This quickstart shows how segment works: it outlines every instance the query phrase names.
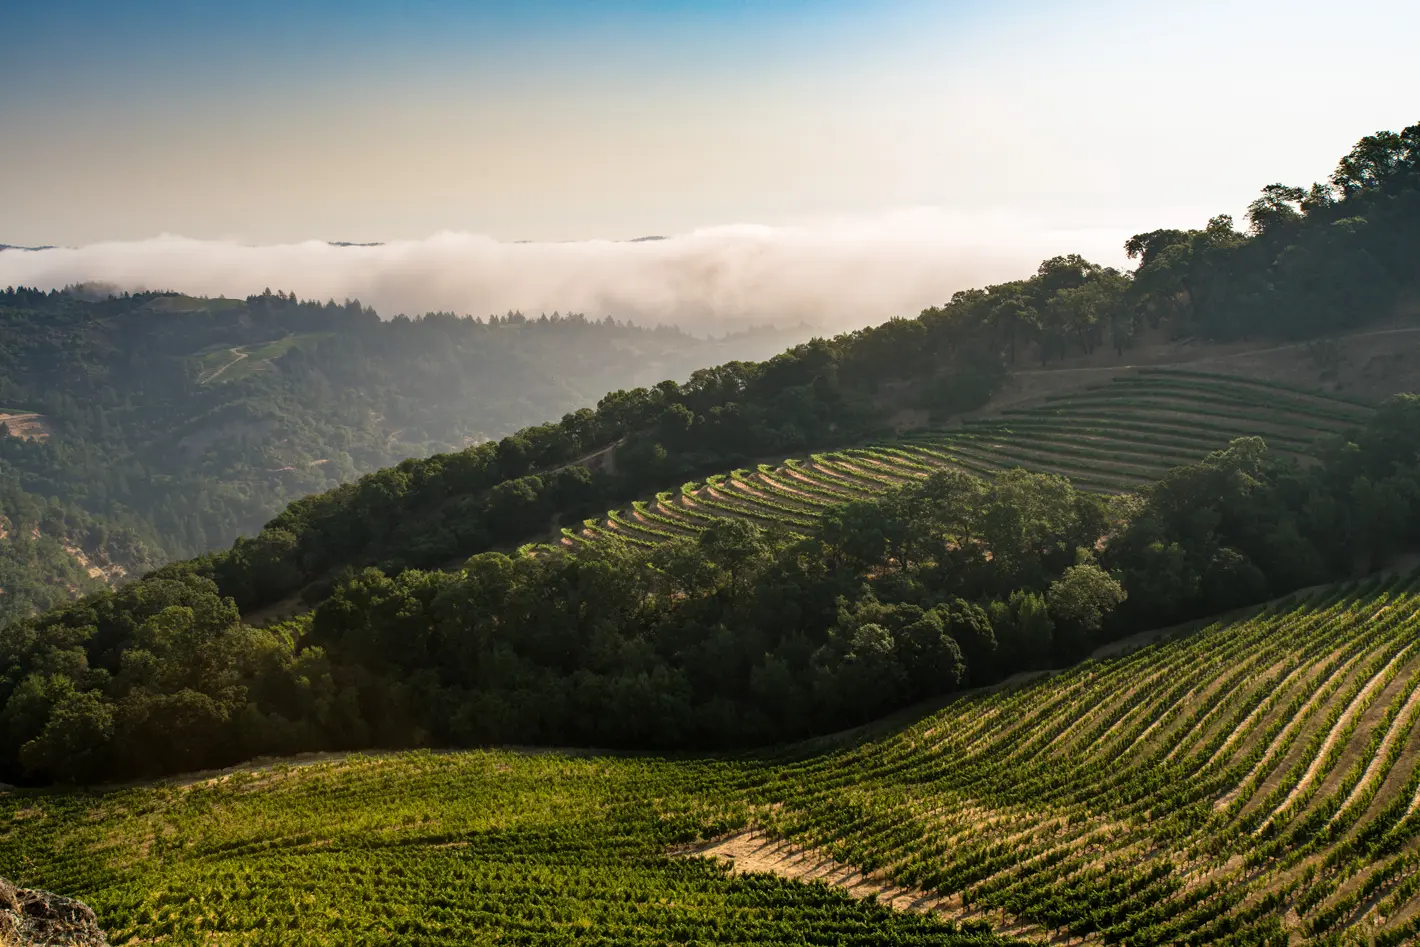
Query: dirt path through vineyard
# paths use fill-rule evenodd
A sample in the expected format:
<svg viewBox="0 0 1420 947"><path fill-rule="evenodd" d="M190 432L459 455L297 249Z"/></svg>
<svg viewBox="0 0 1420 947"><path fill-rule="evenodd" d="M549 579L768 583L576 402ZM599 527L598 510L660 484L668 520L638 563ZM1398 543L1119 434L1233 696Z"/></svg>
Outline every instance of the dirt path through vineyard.
<svg viewBox="0 0 1420 947"><path fill-rule="evenodd" d="M248 353L243 352L237 347L233 347L228 350L234 357L232 360L224 364L199 382L202 384L209 384L230 368L248 357Z"/></svg>
<svg viewBox="0 0 1420 947"><path fill-rule="evenodd" d="M1042 944L1086 944L1098 939L1093 937L1071 937L1013 917L1000 911L985 911L964 906L959 896L941 897L915 888L898 886L883 878L837 862L823 853L748 830L678 852L685 857L709 857L729 863L735 873L767 873L802 882L820 881L842 889L855 898L871 898L896 910L932 913L954 922L988 922L996 934Z"/></svg>

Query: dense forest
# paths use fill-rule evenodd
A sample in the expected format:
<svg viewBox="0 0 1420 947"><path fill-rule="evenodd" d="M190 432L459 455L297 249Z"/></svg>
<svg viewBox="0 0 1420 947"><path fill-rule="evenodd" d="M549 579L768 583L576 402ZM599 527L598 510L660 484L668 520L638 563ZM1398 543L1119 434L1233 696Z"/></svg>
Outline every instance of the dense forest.
<svg viewBox="0 0 1420 947"><path fill-rule="evenodd" d="M1416 298L1420 223L1420 125L1362 139L1324 185L1264 188L1241 231L1225 216L1196 231L1161 230L1132 237L1126 248L1139 266L1129 274L1067 256L1048 260L1028 279L958 294L947 305L829 340L817 339L763 362L732 362L652 387L612 391L595 406L499 440L391 467L291 505L251 539L0 631L0 776L33 780L110 778L215 765L257 754L317 748L536 740L636 747L733 745L787 737L863 720L904 703L1079 655L1092 645L1131 631L1239 605L1371 565L1420 537L1420 401L1400 397L1304 467L1281 461L1250 440L1109 505L1058 479L1011 472L989 482L948 474L886 499L843 507L806 541L730 524L649 554L614 548L523 557L498 552L682 476L874 434L905 404L947 415L982 404L1018 359L1048 361L1108 344L1125 351L1144 325L1208 339L1316 337L1391 316ZM312 614L261 629L242 624L240 613L296 594L317 607Z"/></svg>
<svg viewBox="0 0 1420 947"><path fill-rule="evenodd" d="M586 403L628 378L684 377L706 361L768 352L782 344L784 333L762 332L710 341L667 329L648 329L572 316L461 318L439 313L383 321L359 303L312 302L268 291L245 300L199 299L170 294L107 295L80 288L64 292L0 291L0 524L0 624L172 560L227 546L239 535L254 533L287 503L404 459L477 444Z"/></svg>

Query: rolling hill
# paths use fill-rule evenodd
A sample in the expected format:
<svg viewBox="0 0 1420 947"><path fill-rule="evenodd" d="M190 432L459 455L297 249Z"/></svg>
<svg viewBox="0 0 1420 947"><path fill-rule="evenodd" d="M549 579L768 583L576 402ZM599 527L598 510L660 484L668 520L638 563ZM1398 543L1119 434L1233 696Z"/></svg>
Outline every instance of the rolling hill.
<svg viewBox="0 0 1420 947"><path fill-rule="evenodd" d="M986 925L1018 939L1129 944L1406 944L1420 936L1420 574L1315 588L1218 620L1161 633L1064 670L957 699L916 719L749 756L674 758L578 752L428 752L251 767L207 778L98 791L10 793L0 798L0 875L81 895L94 905L114 941L457 944L490 942L987 944Z"/></svg>

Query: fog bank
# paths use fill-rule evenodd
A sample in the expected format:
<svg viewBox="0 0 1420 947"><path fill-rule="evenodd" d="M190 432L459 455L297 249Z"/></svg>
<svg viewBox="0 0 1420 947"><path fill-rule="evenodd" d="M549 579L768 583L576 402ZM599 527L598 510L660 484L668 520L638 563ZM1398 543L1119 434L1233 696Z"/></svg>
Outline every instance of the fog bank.
<svg viewBox="0 0 1420 947"><path fill-rule="evenodd" d="M454 232L373 246L337 245L321 241L256 246L167 235L147 240L0 253L0 286L25 285L47 289L96 280L131 290L170 289L193 295L241 297L267 288L294 291L302 298L360 299L385 315L443 310L480 316L515 309L530 314L573 311L648 324L670 323L694 332L719 333L753 325L806 323L827 332L855 328L945 302L956 290L1029 275L1043 257L1076 251L1102 263L1121 264L1123 232L1097 230L1057 231L1022 220L956 214L937 209L918 209L866 218L841 218L791 226L736 225L712 227L662 239L633 241L503 242L484 235Z"/></svg>

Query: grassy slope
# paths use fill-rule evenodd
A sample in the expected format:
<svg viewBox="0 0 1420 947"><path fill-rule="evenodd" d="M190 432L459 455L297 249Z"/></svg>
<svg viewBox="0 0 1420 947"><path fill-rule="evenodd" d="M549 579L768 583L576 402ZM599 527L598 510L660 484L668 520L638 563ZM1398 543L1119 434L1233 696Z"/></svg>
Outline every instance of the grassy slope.
<svg viewBox="0 0 1420 947"><path fill-rule="evenodd" d="M1420 583L1414 576L1321 589L1115 658L1093 661L1020 687L964 699L886 736L820 741L759 758L667 760L505 752L418 753L244 772L213 782L89 792L16 792L0 797L0 875L85 897L120 943L169 936L174 943L403 944L712 941L720 942L953 943L947 928L849 901L820 886L728 874L708 862L668 857L675 846L750 825L974 909L1131 943L1309 941L1334 932L1357 942L1414 943L1420 930Z"/></svg>
<svg viewBox="0 0 1420 947"><path fill-rule="evenodd" d="M1118 377L1109 383L1043 399L1029 407L1008 408L995 417L976 419L957 429L919 432L903 440L794 459L755 470L734 471L647 498L561 533L562 545L573 547L616 535L633 543L651 545L701 530L714 517L735 516L804 533L829 505L872 495L948 466L983 475L1014 467L1065 475L1082 488L1111 493L1132 490L1159 478L1172 466L1193 463L1237 437L1259 435L1282 453L1300 453L1321 436L1341 432L1364 419L1370 408L1336 396L1243 378L1178 370L1148 370Z"/></svg>
<svg viewBox="0 0 1420 947"><path fill-rule="evenodd" d="M284 355L293 348L328 337L332 333L319 332L289 335L268 343L230 348L222 348L193 356L199 367L199 375L204 383L215 381L231 382L265 369L268 362Z"/></svg>

